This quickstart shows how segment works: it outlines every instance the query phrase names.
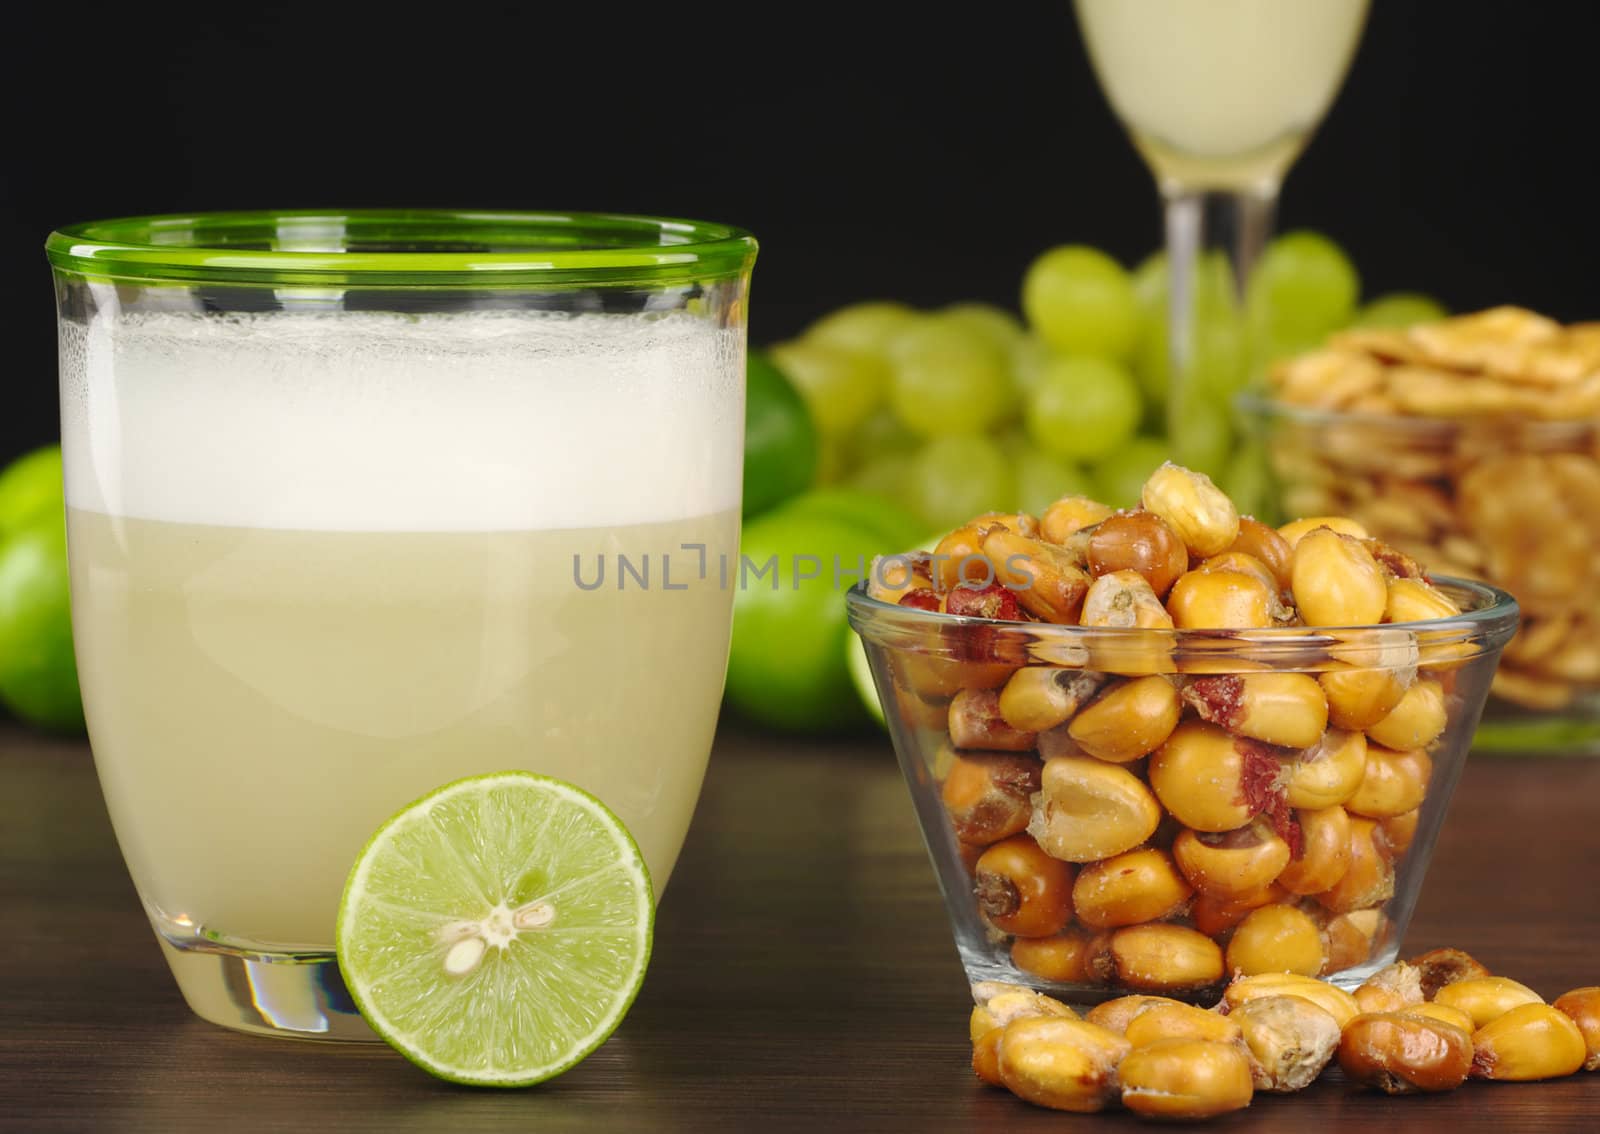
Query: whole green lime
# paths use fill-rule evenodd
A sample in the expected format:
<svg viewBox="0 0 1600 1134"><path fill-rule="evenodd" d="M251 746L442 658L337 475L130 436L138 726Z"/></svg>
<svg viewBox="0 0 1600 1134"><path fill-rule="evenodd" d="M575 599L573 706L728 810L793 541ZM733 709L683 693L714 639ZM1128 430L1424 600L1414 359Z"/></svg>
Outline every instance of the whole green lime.
<svg viewBox="0 0 1600 1134"><path fill-rule="evenodd" d="M844 592L869 569L873 555L897 550L882 535L838 517L783 508L745 526L741 570L737 578L727 691L728 702L747 718L768 726L789 731L824 732L859 726L867 720L847 666Z"/></svg>
<svg viewBox="0 0 1600 1134"><path fill-rule="evenodd" d="M60 446L52 445L37 449L16 459L0 473L0 537L28 526L38 520L61 513L63 506L62 457Z"/></svg>
<svg viewBox="0 0 1600 1134"><path fill-rule="evenodd" d="M807 405L797 389L765 354L754 350L748 356L743 494L743 515L754 516L805 490L812 482L817 470L818 451L817 436Z"/></svg>
<svg viewBox="0 0 1600 1134"><path fill-rule="evenodd" d="M54 514L0 539L0 700L22 719L49 728L65 731L82 730L84 721L73 649L64 517Z"/></svg>
<svg viewBox="0 0 1600 1134"><path fill-rule="evenodd" d="M793 498L783 508L784 514L822 516L840 520L878 536L885 543L884 552L910 550L925 533L927 527L912 510L886 495L858 488L841 486L816 489Z"/></svg>

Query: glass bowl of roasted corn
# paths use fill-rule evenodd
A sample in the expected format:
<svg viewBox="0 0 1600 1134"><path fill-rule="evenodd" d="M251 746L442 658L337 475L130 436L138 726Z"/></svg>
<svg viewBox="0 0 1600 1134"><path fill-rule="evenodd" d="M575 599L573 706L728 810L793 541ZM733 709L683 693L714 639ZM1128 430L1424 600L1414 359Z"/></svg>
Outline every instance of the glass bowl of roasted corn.
<svg viewBox="0 0 1600 1134"><path fill-rule="evenodd" d="M1522 627L1505 651L1476 742L1478 750L1600 752L1600 323L1565 326L1521 308L1504 307L1403 329L1357 329L1337 334L1320 350L1272 366L1266 390L1242 402L1267 457L1271 518L1325 514L1349 515L1374 537L1445 574L1487 582L1513 593L1522 608Z"/></svg>
<svg viewBox="0 0 1600 1134"><path fill-rule="evenodd" d="M1246 516L1203 475L1167 463L1149 477L1138 508L1119 512L1081 496L1060 499L1041 515L985 514L947 535L931 550L880 558L847 597L850 621L861 637L969 979L1021 983L1080 1003L1140 991L1205 1001L1236 974L1297 972L1353 987L1395 958L1500 656L1517 623L1517 602L1491 584L1429 575L1419 563L1340 516L1271 526Z"/></svg>

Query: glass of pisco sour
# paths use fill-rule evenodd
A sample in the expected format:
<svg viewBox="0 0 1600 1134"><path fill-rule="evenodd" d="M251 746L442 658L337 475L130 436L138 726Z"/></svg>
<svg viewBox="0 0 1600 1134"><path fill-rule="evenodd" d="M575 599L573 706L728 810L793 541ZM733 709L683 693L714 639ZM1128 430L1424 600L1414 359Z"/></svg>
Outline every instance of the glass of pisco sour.
<svg viewBox="0 0 1600 1134"><path fill-rule="evenodd" d="M1272 229L1275 204L1283 178L1328 110L1347 72L1366 18L1367 0L1075 0L1079 25L1101 88L1156 178L1164 204L1167 259L1167 324L1168 432L1177 460L1200 467L1216 460L1211 443L1220 430L1226 442L1228 385L1286 347L1304 349L1313 342L1273 343L1267 290L1245 297L1249 275ZM1315 306L1319 277L1285 281L1299 305Z"/></svg>
<svg viewBox="0 0 1600 1134"><path fill-rule="evenodd" d="M239 1030L332 1039L371 1038L341 983L332 945L342 885L368 837L406 803L460 777L519 768L555 776L599 796L637 839L659 894L674 866L700 790L724 681L733 594L719 563L738 556L747 292L756 243L735 227L655 218L574 214L361 211L243 213L132 218L64 227L47 240L58 300L61 405L75 642L95 762L124 859L180 989L200 1017Z"/></svg>

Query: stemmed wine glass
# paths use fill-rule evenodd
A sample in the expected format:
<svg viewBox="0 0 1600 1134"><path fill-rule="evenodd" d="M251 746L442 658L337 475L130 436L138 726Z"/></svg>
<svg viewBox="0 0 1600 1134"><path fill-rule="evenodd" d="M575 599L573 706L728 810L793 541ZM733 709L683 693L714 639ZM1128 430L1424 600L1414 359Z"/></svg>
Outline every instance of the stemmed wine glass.
<svg viewBox="0 0 1600 1134"><path fill-rule="evenodd" d="M1077 15L1094 69L1113 108L1156 177L1164 204L1168 278L1168 436L1175 458L1202 468L1219 428L1226 429L1224 401L1204 371L1217 360L1208 357L1203 319L1247 314L1252 350L1230 360L1246 372L1272 350L1270 319L1257 296L1246 306L1246 283L1271 231L1275 206L1283 177L1325 114L1343 81L1364 25L1369 0L1075 0Z"/></svg>

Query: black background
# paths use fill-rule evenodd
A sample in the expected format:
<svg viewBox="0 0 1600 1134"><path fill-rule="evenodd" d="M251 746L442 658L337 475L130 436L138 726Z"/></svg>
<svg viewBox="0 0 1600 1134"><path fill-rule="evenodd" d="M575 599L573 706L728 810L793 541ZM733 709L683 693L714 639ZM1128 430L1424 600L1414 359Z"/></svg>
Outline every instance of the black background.
<svg viewBox="0 0 1600 1134"><path fill-rule="evenodd" d="M890 296L927 305L974 297L1013 305L1022 269L1040 249L1067 240L1098 244L1131 264L1159 243L1159 212L1149 176L1098 93L1066 1L944 5L850 1L548 5L535 1L518 5L436 4L409 15L405 6L124 4L113 18L71 3L42 5L0 37L8 136L0 156L0 280L5 349L0 399L0 459L56 436L51 291L40 243L56 224L121 214L249 207L415 205L597 209L682 215L744 224L761 239L751 326L754 341L777 340L844 300ZM1595 5L1494 0L1377 0L1345 90L1286 184L1279 227L1316 226L1351 250L1370 293L1407 286L1428 291L1460 310L1512 299L1564 318L1599 317L1600 218L1594 169L1600 144Z"/></svg>

